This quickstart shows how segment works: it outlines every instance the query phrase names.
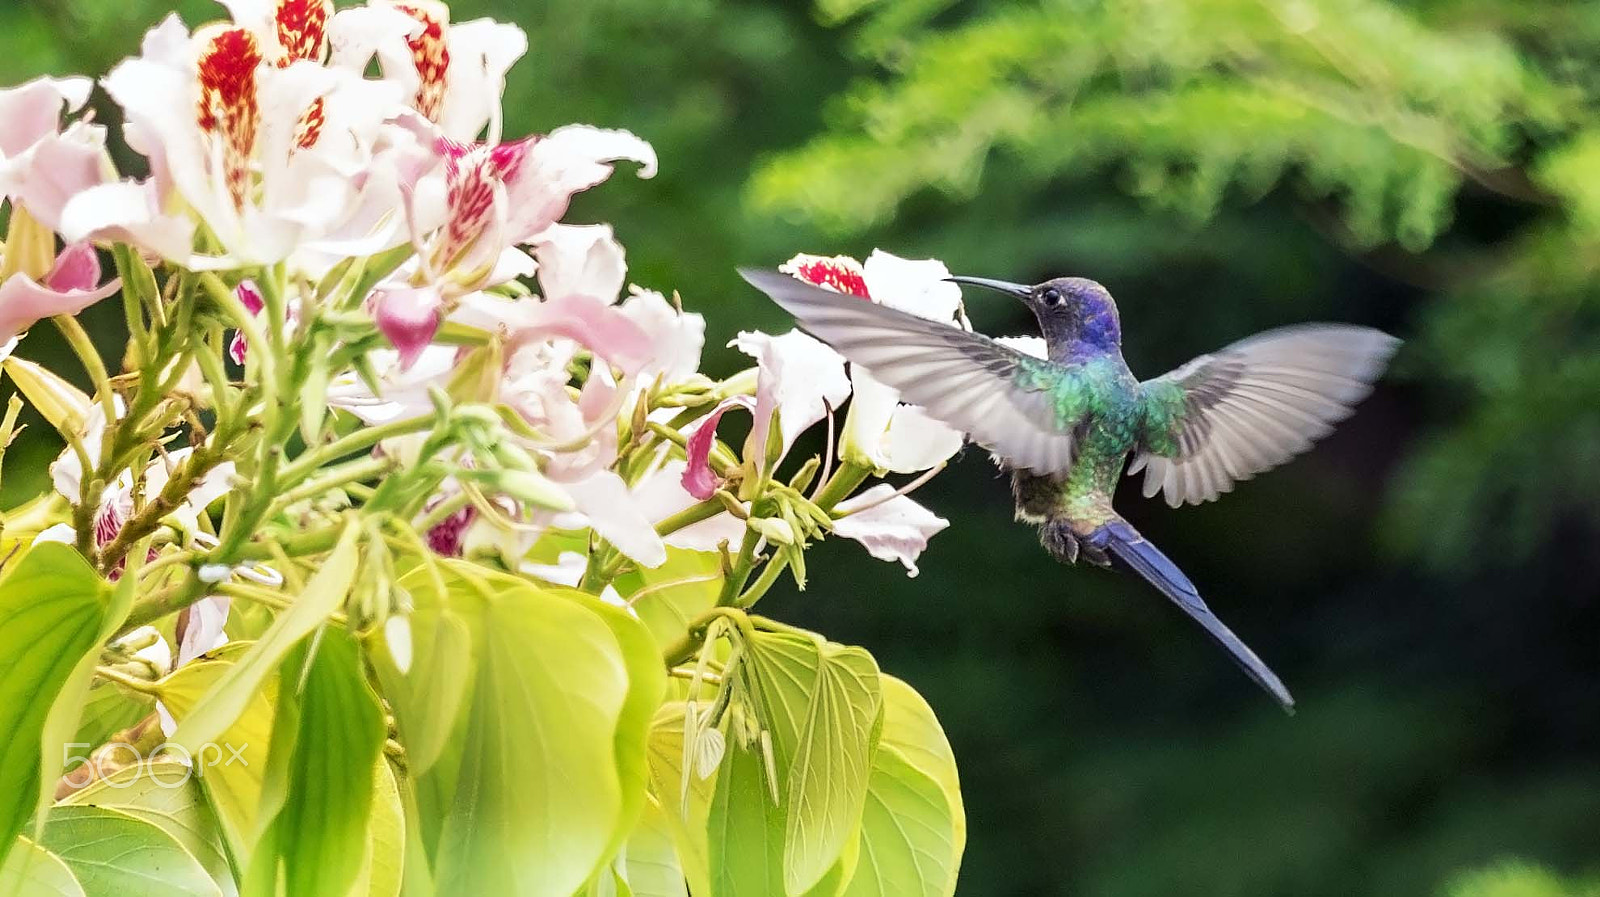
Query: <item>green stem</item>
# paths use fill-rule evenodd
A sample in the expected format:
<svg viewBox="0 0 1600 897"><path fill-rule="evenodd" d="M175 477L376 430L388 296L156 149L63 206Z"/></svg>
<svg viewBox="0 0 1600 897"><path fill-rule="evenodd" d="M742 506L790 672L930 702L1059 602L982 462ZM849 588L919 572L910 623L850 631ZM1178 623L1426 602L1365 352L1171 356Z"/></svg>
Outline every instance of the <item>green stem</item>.
<svg viewBox="0 0 1600 897"><path fill-rule="evenodd" d="M273 503L272 509L281 509L318 494L347 484L364 482L394 471L398 463L392 458L364 458L327 469L277 497ZM291 482L286 473L280 477L280 482L284 484Z"/></svg>
<svg viewBox="0 0 1600 897"><path fill-rule="evenodd" d="M787 556L779 555L770 560L750 588L740 595L735 603L736 607L745 608L750 607L766 594L775 583L782 572L788 565Z"/></svg>
<svg viewBox="0 0 1600 897"><path fill-rule="evenodd" d="M102 440L102 460L111 451L112 435L117 425L119 417L116 410L114 395L107 370L98 352L93 345L87 333L75 317L68 315L56 315L52 319L89 374L96 393L105 415L107 431L106 438ZM85 470L86 477L90 471Z"/></svg>
<svg viewBox="0 0 1600 897"><path fill-rule="evenodd" d="M304 453L283 469L280 478L282 483L293 484L325 464L373 447L385 440L426 431L436 423L434 417L419 417L361 429L326 445Z"/></svg>
<svg viewBox="0 0 1600 897"><path fill-rule="evenodd" d="M685 528L712 518L727 510L719 500L714 498L693 505L662 520L656 527L658 535L665 537Z"/></svg>
<svg viewBox="0 0 1600 897"><path fill-rule="evenodd" d="M814 504L824 512L831 513L834 507L846 498L867 479L872 472L869 468L851 462L846 462L839 467L817 495Z"/></svg>
<svg viewBox="0 0 1600 897"><path fill-rule="evenodd" d="M718 607L733 606L744 588L753 569L755 552L761 538L759 533L752 529L747 529L740 551L726 580L718 600Z"/></svg>
<svg viewBox="0 0 1600 897"><path fill-rule="evenodd" d="M113 668L102 666L97 666L96 671L97 676L142 694L155 696L159 696L160 692L155 683L125 674Z"/></svg>

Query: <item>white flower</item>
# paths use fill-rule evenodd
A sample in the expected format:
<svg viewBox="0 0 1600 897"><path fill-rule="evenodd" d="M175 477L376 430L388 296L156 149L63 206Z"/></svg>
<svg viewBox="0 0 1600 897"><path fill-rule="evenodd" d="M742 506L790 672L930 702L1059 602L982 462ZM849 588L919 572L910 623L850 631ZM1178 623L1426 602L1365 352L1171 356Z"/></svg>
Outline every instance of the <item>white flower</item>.
<svg viewBox="0 0 1600 897"><path fill-rule="evenodd" d="M835 523L834 531L837 535L860 542L874 558L903 563L910 577L919 574L916 562L931 537L949 526L949 522L932 513L909 497L895 495L895 489L887 484L879 484L839 504L835 510L842 515Z"/></svg>
<svg viewBox="0 0 1600 897"><path fill-rule="evenodd" d="M857 366L850 366L854 397L844 428L840 454L845 458L885 472L914 473L938 466L959 451L965 439L961 433L932 418L917 406L901 404L899 393ZM953 324L960 302L960 287L945 280L951 272L938 260L907 260L876 249L863 266L850 258L797 255L779 269L804 281L930 319Z"/></svg>
<svg viewBox="0 0 1600 897"><path fill-rule="evenodd" d="M730 344L758 361L758 379L754 424L746 444L745 458L760 461L766 454L771 423L775 413L779 421L782 453L786 454L799 434L823 419L831 408L838 408L851 393L850 381L845 375L843 359L824 344L797 330L776 337L760 332L741 332Z"/></svg>

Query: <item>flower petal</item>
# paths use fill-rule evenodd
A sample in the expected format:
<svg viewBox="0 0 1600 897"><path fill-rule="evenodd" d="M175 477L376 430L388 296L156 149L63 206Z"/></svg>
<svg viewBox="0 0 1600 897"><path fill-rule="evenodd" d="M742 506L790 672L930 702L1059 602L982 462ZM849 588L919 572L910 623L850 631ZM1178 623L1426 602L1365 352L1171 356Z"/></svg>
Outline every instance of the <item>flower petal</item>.
<svg viewBox="0 0 1600 897"><path fill-rule="evenodd" d="M56 290L41 284L24 274L15 274L0 285L0 340L7 340L19 334L39 320L56 315L75 315L91 305L117 292L120 288L120 281L114 280L99 288ZM69 279L80 275L81 270L62 275Z"/></svg>
<svg viewBox="0 0 1600 897"><path fill-rule="evenodd" d="M612 174L614 162L629 159L640 164L640 178L654 177L657 167L655 151L648 143L626 131L601 129L583 125L569 125L556 130L533 144L525 160L507 181L510 213L507 234L511 243L520 243L529 240L559 220L566 210L572 196L604 182Z"/></svg>
<svg viewBox="0 0 1600 897"><path fill-rule="evenodd" d="M830 408L838 408L851 393L851 384L845 374L843 358L824 344L796 329L776 337L760 332L741 332L730 345L757 359L759 371L754 425L746 446L746 458L764 457L772 415L776 412L779 416L783 449L786 453L800 433L822 420Z"/></svg>
<svg viewBox="0 0 1600 897"><path fill-rule="evenodd" d="M863 265L863 275L870 295L875 302L932 320L948 322L953 320L961 302L961 291L958 285L945 279L952 275L943 262L934 259L909 260L876 249Z"/></svg>
<svg viewBox="0 0 1600 897"><path fill-rule="evenodd" d="M711 498L722 481L710 467L709 456L715 443L715 433L722 416L728 411L736 407L754 410L754 400L747 396L735 396L724 401L700 422L699 426L689 435L685 447L687 462L681 481L685 490L697 500L704 501Z"/></svg>
<svg viewBox="0 0 1600 897"><path fill-rule="evenodd" d="M93 85L91 79L79 77L59 79L44 76L14 88L0 90L0 157L9 157L22 153L41 140L60 131L62 111L74 112L86 103Z"/></svg>
<svg viewBox="0 0 1600 897"><path fill-rule="evenodd" d="M682 381L699 371L705 339L706 320L701 314L681 312L656 291L638 291L621 304L621 311L653 340L651 360L640 372L641 383L654 380L659 374L667 385Z"/></svg>
<svg viewBox="0 0 1600 897"><path fill-rule="evenodd" d="M570 339L584 346L630 374L638 372L653 355L650 337L623 312L602 300L578 294L557 295L543 302L530 299L508 300L482 293L465 296L451 320L491 332L505 332L509 337L509 348L513 351L532 342L554 338Z"/></svg>
<svg viewBox="0 0 1600 897"><path fill-rule="evenodd" d="M57 292L92 291L100 283L101 267L98 255L93 246L87 243L75 243L66 247L57 258L54 269L46 276L44 286Z"/></svg>
<svg viewBox="0 0 1600 897"><path fill-rule="evenodd" d="M186 613L176 665L181 666L207 652L221 647L229 641L224 629L231 607L230 599L218 596L211 596L200 600L190 607Z"/></svg>
<svg viewBox="0 0 1600 897"><path fill-rule="evenodd" d="M837 535L860 542L872 556L881 560L901 562L913 578L919 571L915 563L931 537L948 527L949 523L906 496L894 496L895 488L888 484L880 484L836 506L837 513L846 514L835 522L834 531Z"/></svg>
<svg viewBox="0 0 1600 897"><path fill-rule="evenodd" d="M555 224L532 240L540 285L546 297L575 294L613 302L621 291L626 275L623 247L616 241L609 225L573 225Z"/></svg>
<svg viewBox="0 0 1600 897"><path fill-rule="evenodd" d="M1046 341L1042 337L1029 335L1020 335L995 338L995 342L1029 356L1043 359L1048 357L1048 349Z"/></svg>
<svg viewBox="0 0 1600 897"><path fill-rule="evenodd" d="M431 343L441 324L443 298L436 287L386 289L376 292L370 300L377 329L398 349L402 370L410 368Z"/></svg>
<svg viewBox="0 0 1600 897"><path fill-rule="evenodd" d="M633 499L650 520L659 522L695 504L697 500L685 490L682 483L686 462L674 459L667 462L658 470L644 477L633 490ZM673 547L699 551L715 551L720 543L727 542L737 547L746 529L745 522L724 511L708 519L683 528L664 537L665 544Z"/></svg>
<svg viewBox="0 0 1600 897"><path fill-rule="evenodd" d="M626 556L646 567L656 568L666 561L666 549L664 543L620 476L610 471L602 471L582 480L562 485L572 498L578 511L587 518L591 527Z"/></svg>

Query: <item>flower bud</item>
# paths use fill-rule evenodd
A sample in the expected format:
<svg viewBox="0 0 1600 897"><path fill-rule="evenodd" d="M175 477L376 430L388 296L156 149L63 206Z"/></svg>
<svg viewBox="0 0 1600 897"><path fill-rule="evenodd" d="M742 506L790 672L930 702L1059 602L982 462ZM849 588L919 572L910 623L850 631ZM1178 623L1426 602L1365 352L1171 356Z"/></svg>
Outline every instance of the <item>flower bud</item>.
<svg viewBox="0 0 1600 897"><path fill-rule="evenodd" d="M62 378L33 362L12 355L1 364L33 407L56 429L64 434L76 435L83 432L92 406L92 399Z"/></svg>
<svg viewBox="0 0 1600 897"><path fill-rule="evenodd" d="M795 531L787 521L777 518L766 518L752 517L747 522L748 527L776 544L785 545L793 544L796 539Z"/></svg>
<svg viewBox="0 0 1600 897"><path fill-rule="evenodd" d="M562 489L543 475L533 470L500 470L481 473L475 478L500 493L522 502L539 507L559 511L571 510L574 506L571 497Z"/></svg>
<svg viewBox="0 0 1600 897"><path fill-rule="evenodd" d="M56 254L56 234L37 221L22 205L12 204L9 230L6 237L3 259L0 259L0 283L19 273L24 274L36 281L42 281L55 266Z"/></svg>

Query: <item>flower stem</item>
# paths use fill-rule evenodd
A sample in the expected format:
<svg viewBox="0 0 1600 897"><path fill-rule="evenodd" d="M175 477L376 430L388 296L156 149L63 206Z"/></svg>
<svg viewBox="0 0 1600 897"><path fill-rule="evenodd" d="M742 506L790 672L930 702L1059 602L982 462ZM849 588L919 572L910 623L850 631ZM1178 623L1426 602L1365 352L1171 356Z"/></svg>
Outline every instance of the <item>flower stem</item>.
<svg viewBox="0 0 1600 897"><path fill-rule="evenodd" d="M838 503L846 498L867 479L871 472L869 468L846 460L835 472L819 492L814 501L815 505L822 510L830 513Z"/></svg>
<svg viewBox="0 0 1600 897"><path fill-rule="evenodd" d="M154 682L137 678L126 674L107 666L97 666L96 671L97 676L142 694L155 696L159 696L160 691Z"/></svg>
<svg viewBox="0 0 1600 897"><path fill-rule="evenodd" d="M52 319L90 376L98 399L104 411L108 433L107 438L102 441L102 459L94 459L101 462L110 451L113 440L109 434L117 428L118 419L113 392L105 365L85 330L75 317L68 315L56 315Z"/></svg>
<svg viewBox="0 0 1600 897"><path fill-rule="evenodd" d="M740 551L728 576L718 600L718 607L734 606L749 578L754 565L754 556L761 539L760 534L752 529L747 529Z"/></svg>

